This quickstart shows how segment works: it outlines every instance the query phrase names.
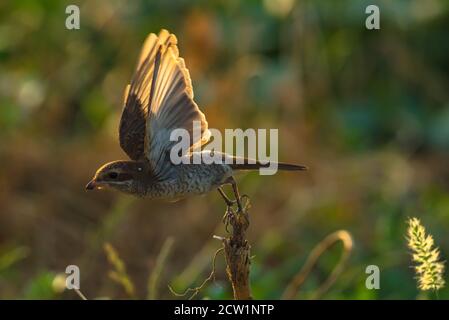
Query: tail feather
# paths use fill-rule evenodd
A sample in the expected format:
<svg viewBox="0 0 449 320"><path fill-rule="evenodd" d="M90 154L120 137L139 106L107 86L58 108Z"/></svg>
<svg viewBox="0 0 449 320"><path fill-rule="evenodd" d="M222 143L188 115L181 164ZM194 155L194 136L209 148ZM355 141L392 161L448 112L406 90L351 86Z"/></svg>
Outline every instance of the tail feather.
<svg viewBox="0 0 449 320"><path fill-rule="evenodd" d="M245 163L239 164L230 164L231 168L235 170L257 170L261 168L267 168L274 163L272 163L263 164L259 162L253 163L247 163L245 158ZM301 165L293 164L278 162L277 165L278 170L291 171L303 171L308 170L308 167Z"/></svg>

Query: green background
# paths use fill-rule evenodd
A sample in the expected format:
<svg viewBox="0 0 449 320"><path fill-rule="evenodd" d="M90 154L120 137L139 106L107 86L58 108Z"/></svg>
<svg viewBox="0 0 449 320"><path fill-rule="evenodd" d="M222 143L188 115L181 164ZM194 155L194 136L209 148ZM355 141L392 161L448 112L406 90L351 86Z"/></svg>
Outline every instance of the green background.
<svg viewBox="0 0 449 320"><path fill-rule="evenodd" d="M253 173L238 176L240 189L251 197L249 240L252 246L251 280L254 298L279 298L314 246L334 230L346 229L353 235L354 250L343 272L323 298L334 299L412 299L426 297L418 293L405 238L407 217L419 216L439 245L444 259L449 255L449 51L449 4L448 0L342 1L299 0L139 1L1 1L0 6L0 298L40 298L77 299L75 292L55 290L53 279L71 263L81 268L81 290L87 297L130 298L118 284L107 275L111 269L102 246L109 241L118 252L136 289L134 298L148 297L147 283L163 244L170 237L175 240L158 278L158 289L151 297L177 299L166 287L170 284L178 291L200 284L209 273L213 254L221 245L212 235L226 235L221 220L225 207L217 192L171 204L134 198L109 191L86 193L83 187L102 163L126 157L117 140L123 92L130 78L146 34L165 28L178 35L179 47L192 77L196 100L212 128L278 128L280 160L309 165L310 171L263 176ZM324 255L296 297L308 300L331 272L342 253L338 245ZM223 256L218 256L216 280L199 293L198 298L231 298L231 290L225 276ZM70 4L80 5L81 30L65 29L65 7ZM377 3L381 13L381 30L365 29L365 7ZM365 268L370 264L378 265L381 273L380 290L365 289ZM448 288L440 291L439 298L449 298Z"/></svg>

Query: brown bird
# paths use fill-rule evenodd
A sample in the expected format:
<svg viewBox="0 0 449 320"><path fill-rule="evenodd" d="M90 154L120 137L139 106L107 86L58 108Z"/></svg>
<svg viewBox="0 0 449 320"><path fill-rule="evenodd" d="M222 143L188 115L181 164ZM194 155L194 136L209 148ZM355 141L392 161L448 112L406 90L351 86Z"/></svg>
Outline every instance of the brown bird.
<svg viewBox="0 0 449 320"><path fill-rule="evenodd" d="M143 45L134 75L124 94L124 105L119 127L119 144L132 160L119 160L108 163L99 168L92 179L86 186L87 190L105 187L111 187L123 192L130 194L174 201L187 196L202 194L217 189L229 206L236 202L241 211L240 197L233 175L237 170L254 170L269 166L269 164L254 163L245 158L242 164L227 164L224 160L235 157L222 153L218 154L224 159L221 163L173 164L170 158L170 151L175 142L170 140L170 132L175 129L182 128L188 131L193 137L190 141L190 150L182 157L194 157L193 147L202 146L208 142L210 134L205 116L194 101L190 76L183 59L179 55L176 36L163 29L158 35L150 34ZM306 170L306 166L282 163L278 163L278 170ZM231 183L236 200L232 201L226 196L221 187ZM201 123L201 134L198 138L192 134L194 121ZM203 153L208 151L198 151Z"/></svg>

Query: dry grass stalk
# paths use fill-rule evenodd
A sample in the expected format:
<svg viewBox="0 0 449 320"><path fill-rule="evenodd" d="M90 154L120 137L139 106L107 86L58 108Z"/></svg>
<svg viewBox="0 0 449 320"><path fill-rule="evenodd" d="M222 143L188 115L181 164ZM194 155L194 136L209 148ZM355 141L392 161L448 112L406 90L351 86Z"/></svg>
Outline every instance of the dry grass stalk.
<svg viewBox="0 0 449 320"><path fill-rule="evenodd" d="M109 243L104 243L104 249L106 253L109 263L113 266L114 270L111 270L108 275L114 281L123 287L124 290L129 297L134 298L136 297L135 289L134 285L131 280L126 271L126 268L124 263L119 256L115 248Z"/></svg>
<svg viewBox="0 0 449 320"><path fill-rule="evenodd" d="M77 294L82 300L88 300L86 296L78 289L75 288L74 290Z"/></svg>
<svg viewBox="0 0 449 320"><path fill-rule="evenodd" d="M317 244L309 255L302 269L297 274L289 284L283 294L282 299L295 299L296 296L300 288L316 264L321 255L340 241L343 243L343 251L337 264L330 275L326 280L316 291L313 298L316 299L320 298L333 284L341 273L349 257L353 247L353 243L351 235L346 230L339 230L329 235L319 243Z"/></svg>
<svg viewBox="0 0 449 320"><path fill-rule="evenodd" d="M158 256L154 267L150 275L148 283L148 299L153 300L157 299L158 289L158 285L161 273L163 269L169 255L171 251L174 241L174 237L168 237L165 241Z"/></svg>

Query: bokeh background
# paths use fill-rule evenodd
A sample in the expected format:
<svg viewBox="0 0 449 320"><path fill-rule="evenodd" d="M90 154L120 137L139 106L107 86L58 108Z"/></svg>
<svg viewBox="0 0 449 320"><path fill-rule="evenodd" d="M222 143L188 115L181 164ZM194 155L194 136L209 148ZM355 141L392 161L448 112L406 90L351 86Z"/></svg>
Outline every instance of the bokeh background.
<svg viewBox="0 0 449 320"><path fill-rule="evenodd" d="M237 177L242 191L251 197L249 240L252 245L252 287L255 298L279 298L314 246L333 230L346 229L353 235L354 252L342 274L323 299L412 299L422 297L417 290L405 237L406 217L418 216L435 238L445 260L449 255L449 2L445 0L357 1L284 0L152 1L23 1L0 1L0 298L79 299L73 291L62 291L56 280L70 263L81 268L81 291L89 298L177 298L166 288L170 283L177 292L200 284L210 271L212 257L221 244L212 235L227 235L221 222L225 207L217 192L172 204L130 197L111 191L85 193L84 187L98 166L105 162L127 157L118 145L118 126L124 89L130 78L141 46L147 34L165 28L175 33L193 80L196 101L207 116L211 128L278 128L280 157L284 161L303 163L310 167L310 172L267 176L250 173ZM342 251L339 245L325 254L296 297L308 299L333 269ZM225 277L223 256L217 256L216 281L206 286L196 298L231 298L231 289ZM135 290L131 293L109 276L112 268L103 249L109 242L119 254ZM365 7L376 3L381 9L381 31L365 29ZM81 7L81 30L65 29L65 7L70 4ZM381 269L381 290L367 290L365 268L373 263ZM448 288L440 290L439 298L449 298ZM164 264L157 265L161 255L166 257Z"/></svg>

